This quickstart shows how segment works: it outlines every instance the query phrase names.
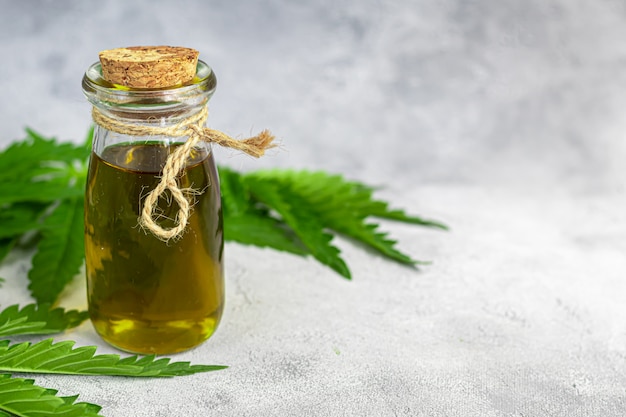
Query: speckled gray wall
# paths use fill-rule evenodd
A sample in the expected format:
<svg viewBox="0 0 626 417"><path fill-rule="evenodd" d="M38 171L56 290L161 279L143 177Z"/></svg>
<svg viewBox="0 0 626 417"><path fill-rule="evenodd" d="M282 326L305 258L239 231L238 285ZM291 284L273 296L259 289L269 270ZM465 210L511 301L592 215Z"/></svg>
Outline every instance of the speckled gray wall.
<svg viewBox="0 0 626 417"><path fill-rule="evenodd" d="M620 2L557 1L497 2L487 0L405 1L205 1L140 1L129 3L107 0L95 2L59 1L4 2L0 23L0 52L4 58L0 74L0 88L4 94L2 142L20 137L24 125L64 138L81 138L89 122L89 109L80 92L81 74L101 49L134 44L175 44L196 47L217 72L220 84L212 103L211 125L242 136L260 127L271 127L283 141L285 151L260 163L265 166L305 166L352 172L369 178L376 171L388 182L391 160L405 172L404 184L416 181L560 181L565 177L579 177L584 185L615 187L614 173L623 173L620 162L626 153L622 138L625 79L623 68L626 9ZM245 158L236 157L228 163L249 166Z"/></svg>

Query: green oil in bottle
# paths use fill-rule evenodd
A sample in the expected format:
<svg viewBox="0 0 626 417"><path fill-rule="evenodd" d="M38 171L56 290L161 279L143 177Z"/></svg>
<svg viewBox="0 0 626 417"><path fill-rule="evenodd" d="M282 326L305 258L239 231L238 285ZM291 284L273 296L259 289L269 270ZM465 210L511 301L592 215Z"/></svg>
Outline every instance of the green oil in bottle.
<svg viewBox="0 0 626 417"><path fill-rule="evenodd" d="M193 149L185 169L178 178L180 189L192 188L203 192L192 196L193 209L184 233L180 238L166 242L160 240L138 225L142 199L158 184L160 172L168 156L175 147L157 143L115 145L105 148L100 155L92 154L90 164L85 206L85 246L89 310L94 327L104 340L120 349L137 353L167 354L186 350L200 344L213 334L221 318L224 303L222 215L218 177L211 151L204 149ZM167 198L167 194L159 200L159 223L163 228L173 227L178 205Z"/></svg>

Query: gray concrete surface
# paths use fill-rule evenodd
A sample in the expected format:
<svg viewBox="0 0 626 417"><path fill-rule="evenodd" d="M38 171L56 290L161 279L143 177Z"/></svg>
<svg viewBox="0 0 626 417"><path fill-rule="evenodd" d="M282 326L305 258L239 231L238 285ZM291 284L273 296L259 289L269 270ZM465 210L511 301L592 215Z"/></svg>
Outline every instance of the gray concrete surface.
<svg viewBox="0 0 626 417"><path fill-rule="evenodd" d="M218 151L219 162L244 171L266 166L323 169L383 187L377 195L409 211L443 220L453 227L449 234L385 222L402 250L433 263L417 272L389 262L344 241L338 242L355 275L350 283L310 260L234 244L227 244L227 307L224 322L213 338L198 349L175 356L177 360L231 365L227 371L167 380L35 376L37 383L103 406L103 414L110 417L145 416L626 416L626 220L625 169L626 147L626 6L620 1L549 0L513 1L464 0L332 1L97 1L0 1L0 37L1 145L22 136L24 125L63 139L82 140L89 123L89 108L80 91L80 76L101 49L138 44L169 44L195 47L218 74L218 90L211 103L210 125L241 136L269 126L282 139L282 149L259 161L227 151ZM28 259L15 259L0 272L8 281L0 291L0 305L29 302L24 273ZM115 352L100 341L88 324L57 338L101 346L101 352ZM61 304L84 307L82 277L78 279Z"/></svg>

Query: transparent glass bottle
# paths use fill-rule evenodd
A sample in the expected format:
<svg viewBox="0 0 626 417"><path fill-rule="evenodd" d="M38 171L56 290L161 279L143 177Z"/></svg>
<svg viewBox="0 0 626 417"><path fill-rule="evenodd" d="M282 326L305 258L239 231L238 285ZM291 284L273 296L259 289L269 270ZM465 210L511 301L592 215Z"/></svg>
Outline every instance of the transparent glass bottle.
<svg viewBox="0 0 626 417"><path fill-rule="evenodd" d="M157 184L167 156L187 138L156 135L138 136L117 133L96 124L87 182L85 204L85 240L87 287L90 316L96 331L109 343L125 351L161 354L178 352L194 347L209 338L218 326L224 306L222 211L218 177L210 146L204 141L194 147L178 180L181 189L190 188L203 192L191 196L193 208L185 231L180 238L164 242L139 226L138 221L143 199ZM216 78L210 67L199 60L195 77L188 85L159 89L133 89L111 84L103 78L100 63L93 64L86 72L82 84L84 93L93 106L105 116L128 125L166 127L174 125L203 109L216 88ZM179 206L166 195L158 200L159 224L165 228L172 227Z"/></svg>

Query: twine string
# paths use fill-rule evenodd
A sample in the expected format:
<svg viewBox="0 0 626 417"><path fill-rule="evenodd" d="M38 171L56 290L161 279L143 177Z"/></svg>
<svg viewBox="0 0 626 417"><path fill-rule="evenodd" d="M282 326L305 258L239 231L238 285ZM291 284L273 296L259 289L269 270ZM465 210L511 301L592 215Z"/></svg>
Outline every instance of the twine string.
<svg viewBox="0 0 626 417"><path fill-rule="evenodd" d="M183 234L188 222L192 205L186 195L199 195L203 191L195 190L181 190L177 180L184 168L192 150L201 141L217 144L221 146L239 150L257 158L264 155L265 151L276 146L273 142L274 136L266 129L257 135L243 140L237 140L220 131L204 127L208 114L207 107L174 125L166 127L160 127L127 123L110 117L93 107L92 114L94 122L107 130L122 134L133 136L154 136L158 135L174 137L188 137L186 141L176 148L167 158L159 183L144 199L141 214L138 220L140 226L149 231L156 237L164 241L178 238ZM171 228L164 228L157 223L158 215L158 201L168 189L178 206L178 211Z"/></svg>

